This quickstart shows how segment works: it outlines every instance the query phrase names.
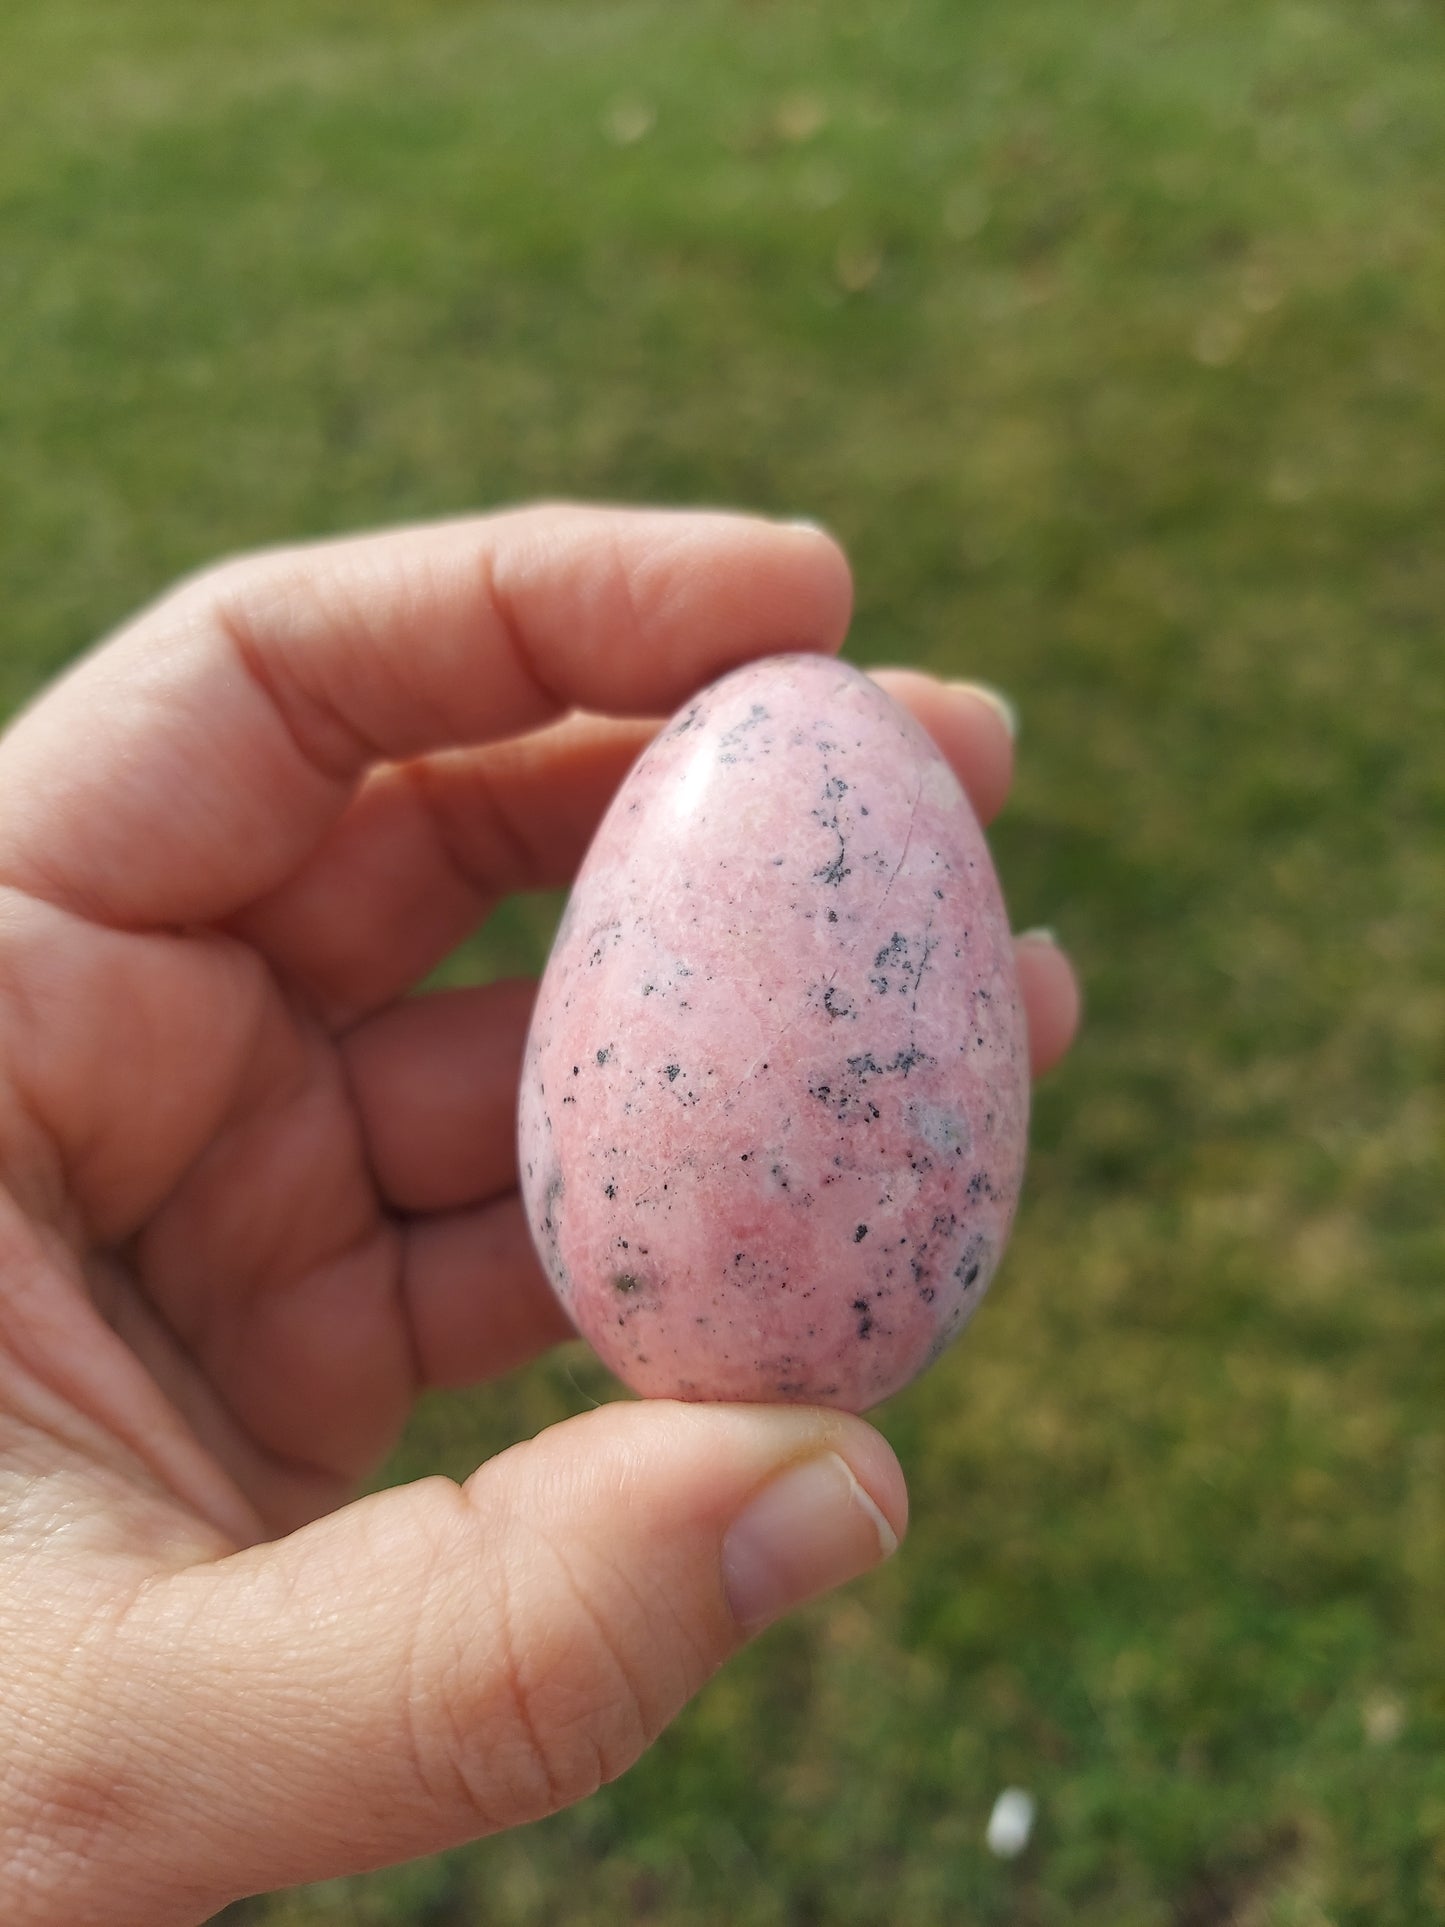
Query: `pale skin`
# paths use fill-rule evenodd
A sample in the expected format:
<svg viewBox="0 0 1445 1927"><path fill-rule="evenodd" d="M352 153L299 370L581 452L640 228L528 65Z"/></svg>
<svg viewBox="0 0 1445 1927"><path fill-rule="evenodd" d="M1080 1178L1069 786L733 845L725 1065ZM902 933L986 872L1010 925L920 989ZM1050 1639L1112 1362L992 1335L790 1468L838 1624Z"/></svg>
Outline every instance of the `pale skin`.
<svg viewBox="0 0 1445 1927"><path fill-rule="evenodd" d="M847 562L823 532L741 517L555 506L243 558L181 585L50 689L0 740L0 1725L0 1916L17 1927L195 1923L240 1894L384 1864L542 1816L625 1769L738 1645L791 1606L878 1563L906 1526L904 1478L886 1442L864 1421L818 1411L620 1402L571 1421L483 1466L461 1487L440 1478L347 1502L395 1440L419 1389L494 1378L567 1335L532 1257L515 1188L515 1089L531 989L519 983L417 997L414 986L511 890L566 883L612 790L662 714L727 667L782 649L839 647L852 605ZM985 694L906 671L879 675L935 735L985 820L1003 804L1013 762L1008 728ZM1063 1055L1078 1020L1078 991L1061 951L1041 937L1018 946L1036 1072Z"/></svg>

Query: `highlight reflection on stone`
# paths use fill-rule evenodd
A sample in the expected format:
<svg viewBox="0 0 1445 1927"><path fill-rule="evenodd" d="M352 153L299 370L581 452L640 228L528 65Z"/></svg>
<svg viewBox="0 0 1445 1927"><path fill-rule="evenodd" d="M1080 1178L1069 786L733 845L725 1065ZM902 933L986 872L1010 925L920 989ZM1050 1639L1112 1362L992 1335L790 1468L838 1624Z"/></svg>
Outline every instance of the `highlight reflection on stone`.
<svg viewBox="0 0 1445 1927"><path fill-rule="evenodd" d="M543 1264L566 1310L611 1370L644 1396L821 1403L861 1411L903 1387L959 1332L981 1299L1004 1247L1023 1175L1028 1107L1027 1045L1008 922L982 832L953 774L925 732L860 671L828 659L797 656L752 665L723 679L682 710L641 758L614 801L578 878L539 993L523 1078L519 1137L524 1197Z"/></svg>

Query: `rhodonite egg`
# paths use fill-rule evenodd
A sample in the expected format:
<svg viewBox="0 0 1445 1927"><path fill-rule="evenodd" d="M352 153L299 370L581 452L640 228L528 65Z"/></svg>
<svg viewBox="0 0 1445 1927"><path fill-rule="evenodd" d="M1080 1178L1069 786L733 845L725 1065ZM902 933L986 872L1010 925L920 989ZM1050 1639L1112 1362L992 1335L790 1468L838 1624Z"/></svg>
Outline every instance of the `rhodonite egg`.
<svg viewBox="0 0 1445 1927"><path fill-rule="evenodd" d="M1009 925L982 831L953 773L930 737L865 674L830 659L789 655L735 671L686 705L642 755L613 801L577 878L538 994L522 1080L519 1141L524 1200L543 1267L572 1320L618 1377L644 1396L817 1403L862 1411L906 1385L961 1329L983 1296L1007 1238L1023 1175L1028 1105L1027 1044Z"/></svg>

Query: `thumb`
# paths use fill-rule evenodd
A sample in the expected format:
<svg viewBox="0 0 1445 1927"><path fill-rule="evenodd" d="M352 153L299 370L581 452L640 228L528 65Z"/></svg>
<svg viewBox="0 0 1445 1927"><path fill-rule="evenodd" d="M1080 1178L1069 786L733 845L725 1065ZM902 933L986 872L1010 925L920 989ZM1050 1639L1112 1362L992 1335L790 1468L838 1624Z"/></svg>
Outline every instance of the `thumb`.
<svg viewBox="0 0 1445 1927"><path fill-rule="evenodd" d="M890 1447L862 1421L829 1411L652 1403L605 1406L501 1455L460 1487L439 1478L369 1497L286 1539L159 1582L126 1621L120 1665L146 1680L136 1714L149 1736L154 1801L130 1815L126 1851L153 1874L146 1921L194 1920L196 1906L411 1857L538 1817L581 1798L627 1768L743 1639L795 1605L868 1569L893 1550L906 1522L906 1489Z"/></svg>

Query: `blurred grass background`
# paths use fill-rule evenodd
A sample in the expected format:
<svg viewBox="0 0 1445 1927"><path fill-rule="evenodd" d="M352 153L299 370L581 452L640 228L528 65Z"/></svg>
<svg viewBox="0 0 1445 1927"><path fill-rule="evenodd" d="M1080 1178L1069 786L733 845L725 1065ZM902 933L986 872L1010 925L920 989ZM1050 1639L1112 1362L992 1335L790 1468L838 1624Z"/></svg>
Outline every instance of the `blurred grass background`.
<svg viewBox="0 0 1445 1927"><path fill-rule="evenodd" d="M181 571L237 546L549 494L736 503L826 519L851 546L860 592L852 654L986 676L1024 713L1020 786L996 842L1017 922L1053 921L1081 960L1091 1019L1074 1061L1041 1092L1027 1208L996 1295L963 1346L881 1417L912 1476L916 1526L901 1561L747 1653L631 1776L575 1813L440 1861L236 1907L227 1919L283 1927L418 1923L1057 1927L1385 1927L1445 1919L1445 668L1445 14L1436 0L500 0L50 0L0 16L0 708ZM428 1401L391 1471L454 1470L608 1391L575 1354L480 1397ZM986 1854L983 1822L1006 1782L1038 1796L1035 1842L1013 1865ZM489 933L467 967L536 962L548 907L525 905Z"/></svg>

